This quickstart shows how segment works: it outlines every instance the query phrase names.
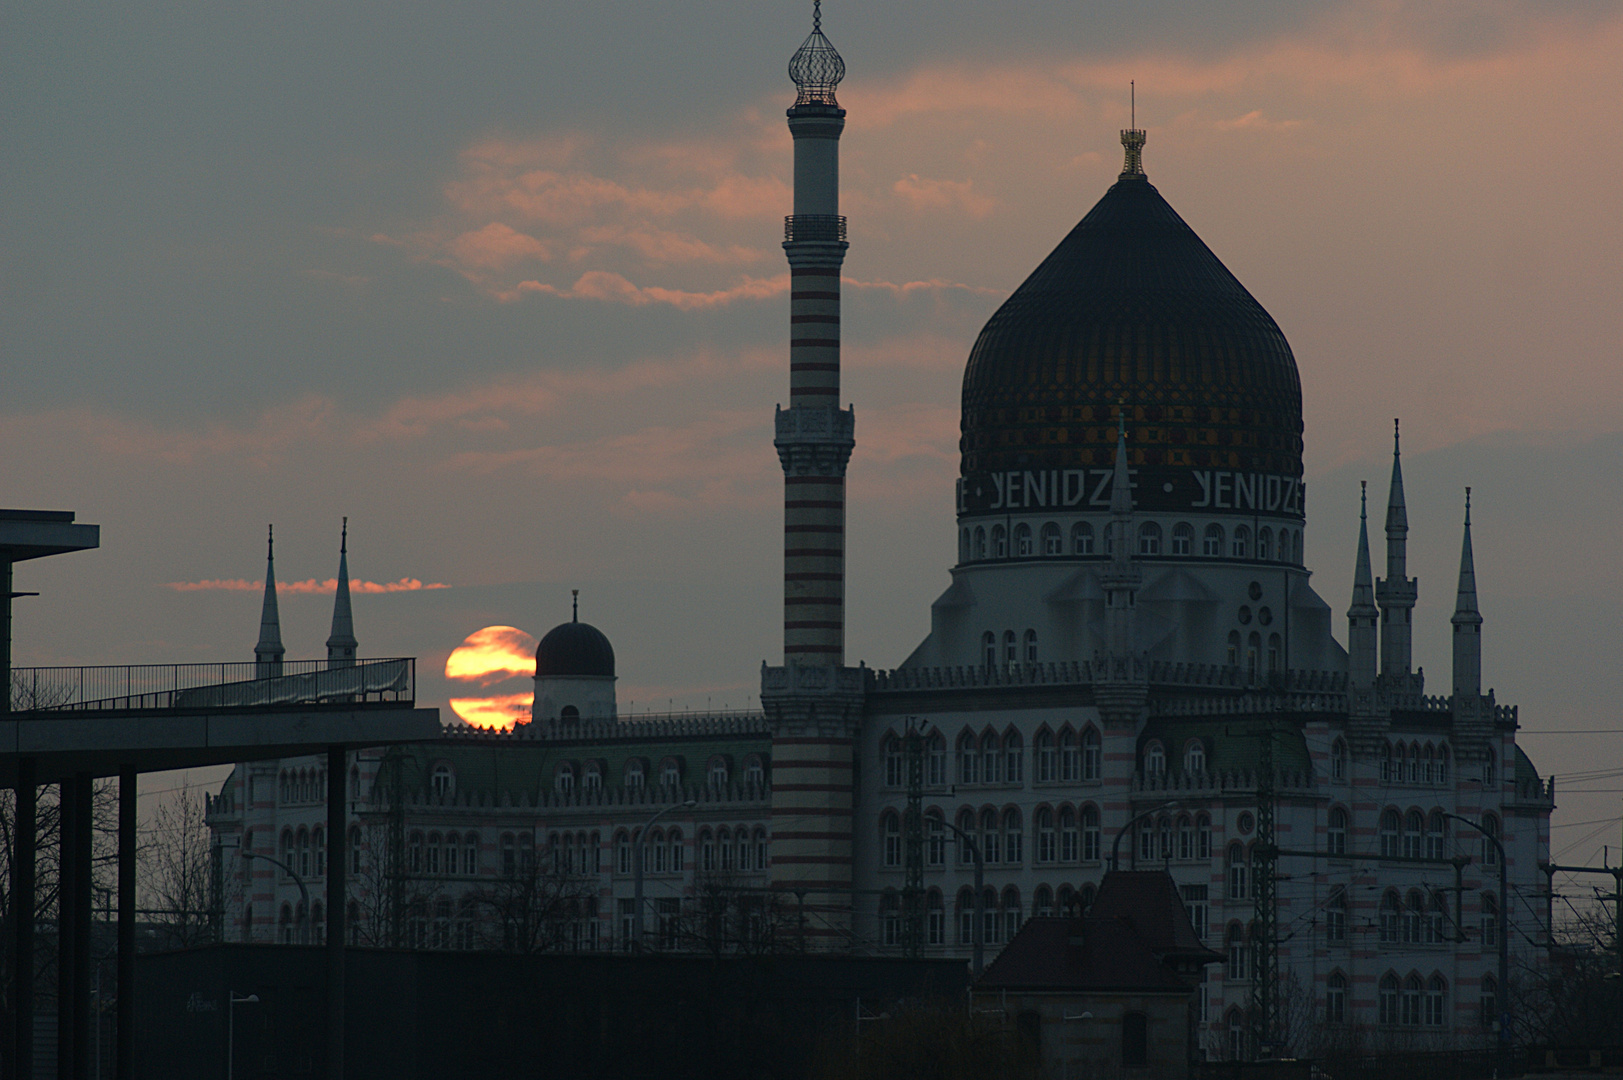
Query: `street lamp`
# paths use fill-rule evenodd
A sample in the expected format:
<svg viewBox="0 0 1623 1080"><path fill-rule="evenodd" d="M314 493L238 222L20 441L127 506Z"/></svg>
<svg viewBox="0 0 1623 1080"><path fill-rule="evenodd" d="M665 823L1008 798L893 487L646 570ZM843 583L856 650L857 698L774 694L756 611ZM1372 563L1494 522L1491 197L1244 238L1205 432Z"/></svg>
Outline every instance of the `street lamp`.
<svg viewBox="0 0 1623 1080"><path fill-rule="evenodd" d="M1136 824L1141 821L1173 808L1180 804L1176 801L1170 801L1146 811L1130 819L1117 833L1113 842L1109 865L1112 872L1116 871L1120 844L1122 839L1132 828Z"/></svg>
<svg viewBox="0 0 1623 1080"><path fill-rule="evenodd" d="M1507 861L1505 849L1499 838L1481 825L1460 815L1445 812L1443 816L1460 822L1476 830L1492 843L1498 852L1499 884L1496 911L1496 928L1498 939L1498 988L1494 1007L1500 1013L1498 1049L1501 1076L1506 1071L1509 1029L1504 1020L1508 1018L1508 924L1510 909L1507 893Z"/></svg>
<svg viewBox="0 0 1623 1080"><path fill-rule="evenodd" d="M307 920L311 919L312 913L308 890L302 878L287 864L271 856L245 849L239 849L242 857L250 860L256 858L272 863L293 879L300 891L303 908ZM300 931L301 939L307 936L308 921ZM300 944L308 944L306 940L301 940Z"/></svg>
<svg viewBox="0 0 1623 1080"><path fill-rule="evenodd" d="M942 817L937 820L954 834L972 855L975 864L974 887L975 910L972 929L972 977L978 978L982 974L984 963L984 864L981 850L964 831Z"/></svg>
<svg viewBox="0 0 1623 1080"><path fill-rule="evenodd" d="M647 833L662 816L678 808L691 809L697 805L697 800L690 798L679 804L674 804L657 811L637 832L633 842L634 870L634 896L633 945L634 951L641 952L643 947L644 869L644 855Z"/></svg>
<svg viewBox="0 0 1623 1080"><path fill-rule="evenodd" d="M234 1008L236 1004L257 1004L261 1000L254 994L238 997L234 991L228 991L228 1036L227 1069L226 1080L232 1080L234 1063Z"/></svg>

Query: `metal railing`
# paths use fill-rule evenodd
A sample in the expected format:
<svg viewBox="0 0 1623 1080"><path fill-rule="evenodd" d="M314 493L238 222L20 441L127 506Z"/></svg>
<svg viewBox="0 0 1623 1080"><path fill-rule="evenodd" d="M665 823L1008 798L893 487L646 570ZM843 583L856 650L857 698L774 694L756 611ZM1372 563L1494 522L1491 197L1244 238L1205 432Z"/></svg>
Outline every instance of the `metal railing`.
<svg viewBox="0 0 1623 1080"><path fill-rule="evenodd" d="M847 220L844 215L803 214L785 216L784 237L785 242L802 241L843 242L847 240Z"/></svg>
<svg viewBox="0 0 1623 1080"><path fill-rule="evenodd" d="M14 668L10 687L12 711L20 713L56 713L70 711L206 710L276 706L373 702L415 703L415 658L356 660L351 666L332 666L328 660L285 661L278 664L234 663Z"/></svg>

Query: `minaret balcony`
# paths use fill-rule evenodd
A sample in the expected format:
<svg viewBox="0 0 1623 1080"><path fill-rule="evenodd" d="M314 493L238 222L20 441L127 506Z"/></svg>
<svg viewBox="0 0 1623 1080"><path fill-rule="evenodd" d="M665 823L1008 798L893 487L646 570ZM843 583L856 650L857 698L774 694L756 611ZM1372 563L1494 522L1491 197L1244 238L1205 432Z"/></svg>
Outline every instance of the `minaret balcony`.
<svg viewBox="0 0 1623 1080"><path fill-rule="evenodd" d="M843 215L811 214L787 215L784 222L784 242L806 241L811 242L845 242L847 238L847 218Z"/></svg>

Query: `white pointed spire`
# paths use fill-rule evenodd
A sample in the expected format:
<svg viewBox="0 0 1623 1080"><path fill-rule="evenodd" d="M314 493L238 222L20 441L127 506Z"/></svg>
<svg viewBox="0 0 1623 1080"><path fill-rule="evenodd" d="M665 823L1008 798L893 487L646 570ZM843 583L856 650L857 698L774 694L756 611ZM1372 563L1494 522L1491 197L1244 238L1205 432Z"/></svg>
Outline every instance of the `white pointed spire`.
<svg viewBox="0 0 1623 1080"><path fill-rule="evenodd" d="M1456 608L1451 620L1453 628L1453 689L1456 699L1474 699L1480 695L1481 671L1481 645L1480 630L1483 620L1478 608L1476 589L1470 513L1470 490L1467 486Z"/></svg>
<svg viewBox="0 0 1623 1080"><path fill-rule="evenodd" d="M280 675L285 651L281 639L274 562L274 545L273 526L268 526L267 547L267 567L265 575L260 634L254 650L258 677L267 678Z"/></svg>
<svg viewBox="0 0 1623 1080"><path fill-rule="evenodd" d="M1377 583L1375 593L1381 612L1381 675L1390 677L1409 676L1412 666L1412 616L1418 595L1418 580L1406 575L1406 543L1408 526L1402 476L1398 422L1395 418L1393 461L1385 525L1387 544L1386 576Z"/></svg>
<svg viewBox="0 0 1623 1080"><path fill-rule="evenodd" d="M343 520L341 539L340 561L336 586L331 633L327 642L329 667L345 667L354 665L358 643L354 635L347 556L347 516Z"/></svg>
<svg viewBox="0 0 1623 1080"><path fill-rule="evenodd" d="M1360 527L1351 605L1348 611L1349 629L1348 647L1349 657L1349 682L1356 688L1367 688L1373 686L1376 674L1377 630L1379 611L1376 607L1367 528L1367 481L1361 481Z"/></svg>

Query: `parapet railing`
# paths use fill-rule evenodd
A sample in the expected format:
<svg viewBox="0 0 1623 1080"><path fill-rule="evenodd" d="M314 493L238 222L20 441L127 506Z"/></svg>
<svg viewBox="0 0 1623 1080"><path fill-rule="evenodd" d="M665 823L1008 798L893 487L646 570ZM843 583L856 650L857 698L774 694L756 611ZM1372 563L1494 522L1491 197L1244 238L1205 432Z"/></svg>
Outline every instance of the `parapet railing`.
<svg viewBox="0 0 1623 1080"><path fill-rule="evenodd" d="M785 216L784 237L785 242L802 241L842 242L847 240L847 218L843 215L802 214Z"/></svg>
<svg viewBox="0 0 1623 1080"><path fill-rule="evenodd" d="M278 706L372 702L415 703L415 658L355 660L352 665L338 666L327 660L149 665L14 668L11 683L11 708L15 712L207 710Z"/></svg>

